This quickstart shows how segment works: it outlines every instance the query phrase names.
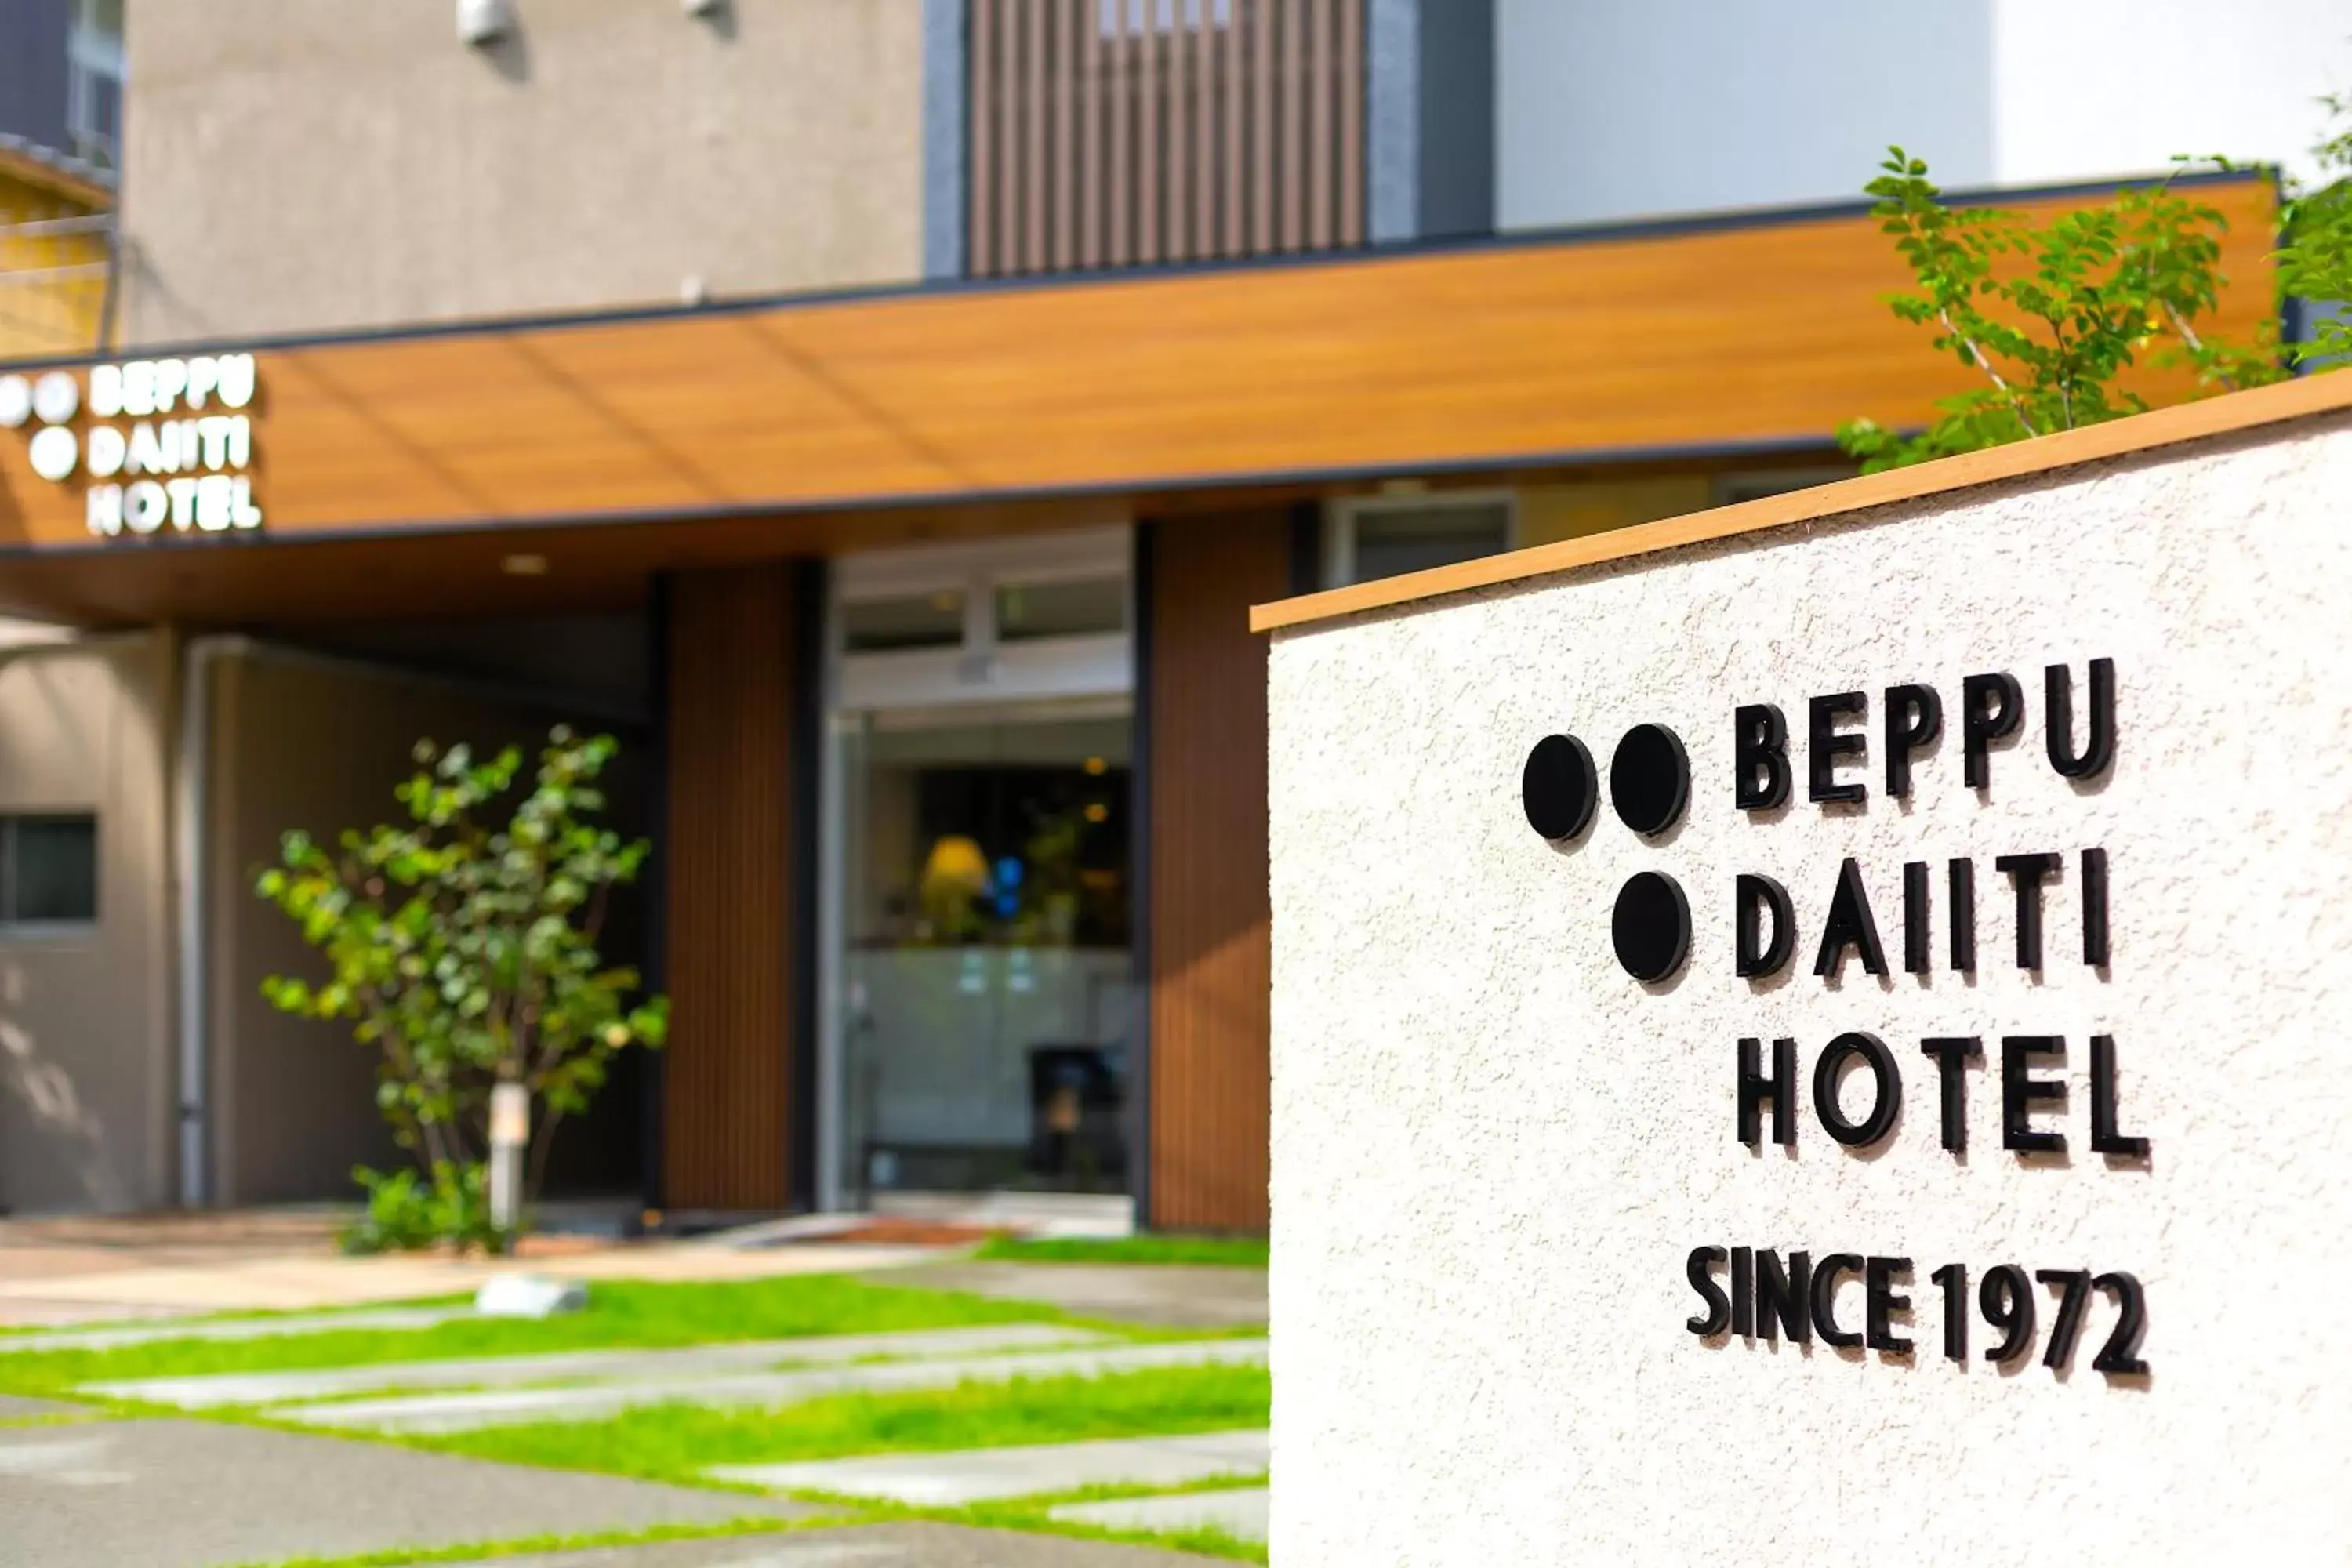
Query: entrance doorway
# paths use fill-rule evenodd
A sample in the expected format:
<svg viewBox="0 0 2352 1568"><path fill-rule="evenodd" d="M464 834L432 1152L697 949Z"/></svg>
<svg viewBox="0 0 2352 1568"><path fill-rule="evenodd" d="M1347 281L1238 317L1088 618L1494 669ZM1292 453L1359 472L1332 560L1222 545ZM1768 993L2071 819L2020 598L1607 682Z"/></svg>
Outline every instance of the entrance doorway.
<svg viewBox="0 0 2352 1568"><path fill-rule="evenodd" d="M829 816L827 1043L823 1200L830 1206L863 1206L897 1195L1016 1192L1123 1194L1129 1190L1131 1050L1137 1009L1132 953L1131 668L1126 528L845 560L836 569Z"/></svg>

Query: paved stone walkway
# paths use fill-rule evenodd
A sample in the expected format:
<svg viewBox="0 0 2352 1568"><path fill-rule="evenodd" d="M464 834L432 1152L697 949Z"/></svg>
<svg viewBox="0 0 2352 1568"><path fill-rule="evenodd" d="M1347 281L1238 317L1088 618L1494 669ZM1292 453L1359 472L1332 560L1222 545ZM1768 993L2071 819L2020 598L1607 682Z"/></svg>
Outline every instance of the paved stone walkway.
<svg viewBox="0 0 2352 1568"><path fill-rule="evenodd" d="M646 1382L673 1384L780 1367L835 1365L879 1357L967 1356L982 1353L1033 1351L1105 1343L1107 1335L1057 1325L1016 1323L950 1329L726 1342L661 1350L601 1350L437 1361L395 1362L330 1369L115 1381L83 1384L82 1393L192 1409L305 1403L383 1390L509 1387L571 1382L604 1384Z"/></svg>
<svg viewBox="0 0 2352 1568"><path fill-rule="evenodd" d="M1185 1328L1241 1328L1265 1325L1268 1318L1265 1270L1257 1268L1199 1266L1059 1264L955 1261L929 1264L875 1276L870 1283L969 1292L997 1298L1045 1302L1076 1314L1150 1325Z"/></svg>
<svg viewBox="0 0 2352 1568"><path fill-rule="evenodd" d="M1050 1510L1050 1517L1057 1521L1126 1531L1165 1531L1216 1527L1237 1539L1262 1542L1267 1538L1270 1490L1262 1487L1065 1505Z"/></svg>
<svg viewBox="0 0 2352 1568"><path fill-rule="evenodd" d="M310 1555L342 1556L401 1547L443 1547L551 1532L580 1533L759 1515L803 1517L813 1510L785 1502L595 1476L511 1467L386 1447L235 1426L141 1420L0 1429L0 1561L54 1568L178 1568Z"/></svg>
<svg viewBox="0 0 2352 1568"><path fill-rule="evenodd" d="M525 1557L454 1565L457 1568L1209 1568L1222 1560L1140 1547L925 1523L918 1523L679 1542Z"/></svg>
<svg viewBox="0 0 2352 1568"><path fill-rule="evenodd" d="M47 1416L80 1413L88 1407L61 1402L0 1394L0 1422L20 1421Z"/></svg>
<svg viewBox="0 0 2352 1568"><path fill-rule="evenodd" d="M403 1396L273 1408L272 1415L311 1426L395 1433L444 1433L541 1421L590 1421L610 1417L633 1407L671 1402L734 1406L782 1405L837 1393L900 1391L944 1387L965 1382L1107 1373L1165 1366L1263 1363L1267 1352L1264 1339L1181 1342L989 1357L879 1363L835 1368L576 1388L514 1389Z"/></svg>
<svg viewBox="0 0 2352 1568"><path fill-rule="evenodd" d="M817 1462L712 1467L707 1473L714 1478L780 1490L818 1491L932 1508L962 1507L971 1503L1079 1489L1090 1485L1179 1486L1222 1476L1255 1477L1269 1468L1269 1434L1256 1430L976 1450L878 1455Z"/></svg>

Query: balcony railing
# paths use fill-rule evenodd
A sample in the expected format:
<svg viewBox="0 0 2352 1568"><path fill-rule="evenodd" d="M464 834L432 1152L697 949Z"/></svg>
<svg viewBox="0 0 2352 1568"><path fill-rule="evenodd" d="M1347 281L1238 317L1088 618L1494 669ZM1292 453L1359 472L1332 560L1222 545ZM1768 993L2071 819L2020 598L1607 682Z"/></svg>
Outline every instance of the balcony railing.
<svg viewBox="0 0 2352 1568"><path fill-rule="evenodd" d="M111 213L0 222L0 360L84 353L103 349L110 335L116 232Z"/></svg>

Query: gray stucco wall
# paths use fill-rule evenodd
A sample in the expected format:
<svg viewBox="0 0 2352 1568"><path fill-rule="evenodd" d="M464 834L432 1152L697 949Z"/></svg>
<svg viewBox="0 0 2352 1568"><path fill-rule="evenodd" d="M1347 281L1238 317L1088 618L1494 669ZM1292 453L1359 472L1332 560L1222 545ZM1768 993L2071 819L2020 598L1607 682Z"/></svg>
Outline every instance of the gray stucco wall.
<svg viewBox="0 0 2352 1568"><path fill-rule="evenodd" d="M176 1102L170 1031L168 798L169 653L164 638L142 636L25 647L0 653L0 812L94 812L98 822L99 921L86 928L0 933L0 1207L21 1212L121 1211L166 1205L174 1196Z"/></svg>
<svg viewBox="0 0 2352 1568"><path fill-rule="evenodd" d="M712 296L907 280L923 272L923 0L732 0L712 19L688 18L673 0L519 0L516 34L488 50L458 41L448 0L141 0L129 20L124 322L131 343L678 300L692 279Z"/></svg>

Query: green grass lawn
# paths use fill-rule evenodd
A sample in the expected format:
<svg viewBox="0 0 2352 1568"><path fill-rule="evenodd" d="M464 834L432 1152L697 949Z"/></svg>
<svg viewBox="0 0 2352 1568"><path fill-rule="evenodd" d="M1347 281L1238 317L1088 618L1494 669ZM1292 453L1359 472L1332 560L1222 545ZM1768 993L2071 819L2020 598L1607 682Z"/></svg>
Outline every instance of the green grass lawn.
<svg viewBox="0 0 2352 1568"><path fill-rule="evenodd" d="M1009 1447L1166 1434L1264 1427L1270 1417L1270 1376L1263 1366L1206 1365L1149 1369L1118 1373L967 1384L942 1390L833 1395L771 1409L725 1409L680 1404L645 1407L604 1421L515 1426L408 1440L416 1447L513 1462L709 1485L699 1471L709 1465L799 1461L882 1452Z"/></svg>
<svg viewBox="0 0 2352 1568"><path fill-rule="evenodd" d="M103 1351L38 1351L29 1341L18 1351L0 1342L0 1392L50 1394L89 1382L329 1367L604 1348L666 1348L715 1342L851 1332L865 1333L1010 1322L1075 1321L1049 1306L957 1293L873 1285L843 1275L799 1275L764 1279L712 1283L594 1282L585 1310L541 1321L468 1318L425 1329L326 1331L243 1341L169 1341Z"/></svg>
<svg viewBox="0 0 2352 1568"><path fill-rule="evenodd" d="M974 1256L982 1259L1024 1262L1169 1265L1213 1265L1266 1268L1269 1244L1265 1237L1139 1235L1117 1238L1019 1239L999 1235L982 1245Z"/></svg>

